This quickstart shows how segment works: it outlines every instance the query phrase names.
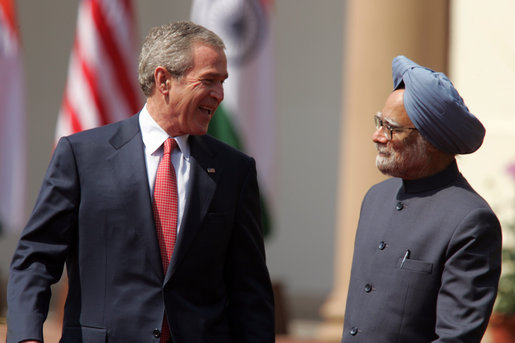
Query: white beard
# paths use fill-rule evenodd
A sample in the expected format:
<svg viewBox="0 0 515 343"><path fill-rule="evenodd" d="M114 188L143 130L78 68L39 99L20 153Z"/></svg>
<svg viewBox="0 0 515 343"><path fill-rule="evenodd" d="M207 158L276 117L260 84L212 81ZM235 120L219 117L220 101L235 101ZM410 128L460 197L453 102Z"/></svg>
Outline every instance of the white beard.
<svg viewBox="0 0 515 343"><path fill-rule="evenodd" d="M394 149L390 146L389 148L376 144L378 154L376 157L376 166L383 174L395 177L408 178L417 178L417 175L423 174L429 166L429 161L428 144L419 134L416 139L411 141L405 140L403 142L404 146ZM379 154L383 151L383 155Z"/></svg>

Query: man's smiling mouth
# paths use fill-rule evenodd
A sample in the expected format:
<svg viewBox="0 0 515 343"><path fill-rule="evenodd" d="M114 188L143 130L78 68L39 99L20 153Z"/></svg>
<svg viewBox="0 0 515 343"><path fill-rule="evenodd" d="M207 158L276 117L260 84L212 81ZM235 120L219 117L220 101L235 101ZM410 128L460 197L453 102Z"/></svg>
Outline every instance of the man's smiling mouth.
<svg viewBox="0 0 515 343"><path fill-rule="evenodd" d="M209 115L212 115L214 112L214 108L206 106L199 106L199 109L203 112Z"/></svg>

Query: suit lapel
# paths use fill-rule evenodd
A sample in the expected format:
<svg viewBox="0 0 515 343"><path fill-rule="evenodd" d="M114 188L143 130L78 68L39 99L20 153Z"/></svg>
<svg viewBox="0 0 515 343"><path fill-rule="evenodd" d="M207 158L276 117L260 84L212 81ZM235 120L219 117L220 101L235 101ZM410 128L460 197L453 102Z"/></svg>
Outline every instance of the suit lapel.
<svg viewBox="0 0 515 343"><path fill-rule="evenodd" d="M214 155L207 146L204 145L201 136L190 136L189 142L191 151L191 170L192 182L186 210L172 258L168 271L165 278L165 283L168 282L180 264L198 231L207 212L216 188L216 179L219 173L220 166L215 165Z"/></svg>
<svg viewBox="0 0 515 343"><path fill-rule="evenodd" d="M158 245L151 204L151 198L148 181L144 152L144 148L139 125L138 114L126 120L124 120L109 141L114 148L113 152L108 158L108 162L112 166L117 185L116 189L120 194L126 206L127 222L140 228L141 237L145 241L143 246L150 247L144 251L138 252L146 255L141 257L147 259L149 270L158 275L162 275L162 268L159 247Z"/></svg>

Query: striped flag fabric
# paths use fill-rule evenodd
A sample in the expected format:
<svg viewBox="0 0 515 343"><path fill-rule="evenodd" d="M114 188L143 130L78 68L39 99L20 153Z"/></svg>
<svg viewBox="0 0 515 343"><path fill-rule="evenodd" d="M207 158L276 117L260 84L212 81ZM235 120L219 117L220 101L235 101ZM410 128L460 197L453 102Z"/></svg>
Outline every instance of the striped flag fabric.
<svg viewBox="0 0 515 343"><path fill-rule="evenodd" d="M192 0L191 20L213 31L222 38L226 46L229 77L224 84L225 96L210 124L208 133L244 151L256 159L258 176L262 195L263 213L263 226L266 235L270 232L271 224L269 209L273 208L275 184L276 148L276 124L273 36L273 14L274 4L273 0Z"/></svg>
<svg viewBox="0 0 515 343"><path fill-rule="evenodd" d="M25 220L26 162L26 134L25 129L26 125L25 110L25 84L22 60L20 38L17 26L14 0L0 0L0 129L0 231L15 232L21 231Z"/></svg>
<svg viewBox="0 0 515 343"><path fill-rule="evenodd" d="M80 0L75 38L68 68L68 74L56 130L56 141L63 136L124 119L140 110L142 101L137 80L137 53L135 21L131 0Z"/></svg>

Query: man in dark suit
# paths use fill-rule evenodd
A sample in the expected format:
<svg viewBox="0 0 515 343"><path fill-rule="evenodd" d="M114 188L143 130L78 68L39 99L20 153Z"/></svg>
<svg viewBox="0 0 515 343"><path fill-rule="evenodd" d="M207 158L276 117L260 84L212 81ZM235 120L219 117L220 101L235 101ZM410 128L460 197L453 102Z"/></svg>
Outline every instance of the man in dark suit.
<svg viewBox="0 0 515 343"><path fill-rule="evenodd" d="M347 301L342 342L424 343L431 342L480 342L485 331L496 295L501 265L501 235L500 224L489 206L472 188L458 170L455 155L474 152L482 143L485 131L478 119L470 113L450 81L445 75L420 66L403 56L398 56L393 61L394 90L387 99L382 112L375 115L376 130L372 137L378 151L376 165L380 171L393 177L372 187L363 200L357 232L349 291Z"/></svg>
<svg viewBox="0 0 515 343"><path fill-rule="evenodd" d="M206 135L210 119L223 98L223 82L228 77L223 41L211 31L189 22L180 22L154 28L145 39L139 60L139 82L148 100L140 113L124 121L62 138L57 144L32 215L22 234L12 262L8 287L8 342L42 341L42 326L48 311L51 285L59 280L65 263L69 279L61 342L169 342L180 343L221 342L274 342L274 318L272 289L267 269L260 220L259 194L254 159ZM164 186L168 193L157 196Z"/></svg>

